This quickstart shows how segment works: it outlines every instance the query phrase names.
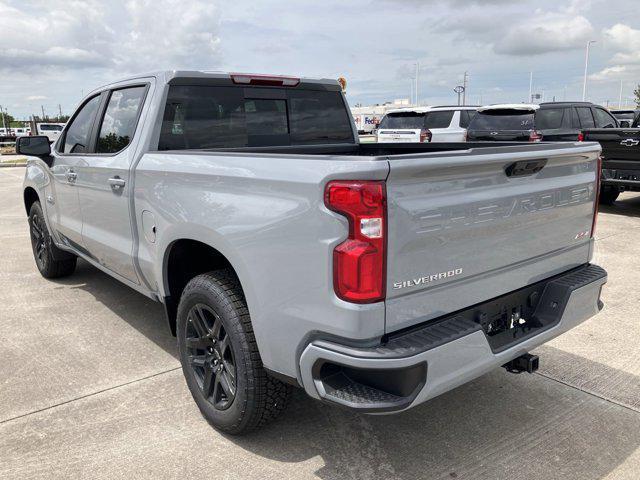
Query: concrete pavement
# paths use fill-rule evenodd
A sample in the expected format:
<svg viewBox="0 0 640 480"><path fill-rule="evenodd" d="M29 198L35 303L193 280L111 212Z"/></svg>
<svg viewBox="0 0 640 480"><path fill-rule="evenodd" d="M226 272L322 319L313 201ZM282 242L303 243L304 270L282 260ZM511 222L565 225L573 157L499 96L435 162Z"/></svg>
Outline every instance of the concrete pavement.
<svg viewBox="0 0 640 480"><path fill-rule="evenodd" d="M609 271L609 282L604 292L605 312L538 350L542 369L535 375L511 375L500 369L401 415L367 417L316 403L298 392L286 413L268 429L240 439L219 434L202 419L185 386L176 356L175 341L167 332L161 307L83 262L72 277L52 282L40 278L31 256L25 212L20 199L23 168L3 168L0 173L0 340L0 479L27 478L283 478L362 479L372 478L549 479L636 479L640 477L640 293L640 241L640 195L624 194L614 208L605 208L599 217L596 261Z"/></svg>

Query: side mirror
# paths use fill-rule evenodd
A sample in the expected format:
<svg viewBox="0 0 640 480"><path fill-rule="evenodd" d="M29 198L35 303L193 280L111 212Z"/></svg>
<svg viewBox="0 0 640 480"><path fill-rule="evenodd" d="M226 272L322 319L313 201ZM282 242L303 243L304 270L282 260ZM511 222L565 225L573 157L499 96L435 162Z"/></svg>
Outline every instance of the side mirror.
<svg viewBox="0 0 640 480"><path fill-rule="evenodd" d="M24 136L16 138L16 153L29 156L35 156L40 158L51 167L51 148L48 137L44 136Z"/></svg>
<svg viewBox="0 0 640 480"><path fill-rule="evenodd" d="M48 167L52 167L53 163L53 158L51 155L51 146L49 138L46 136L24 136L16 138L16 153L29 156L35 156L40 158Z"/></svg>

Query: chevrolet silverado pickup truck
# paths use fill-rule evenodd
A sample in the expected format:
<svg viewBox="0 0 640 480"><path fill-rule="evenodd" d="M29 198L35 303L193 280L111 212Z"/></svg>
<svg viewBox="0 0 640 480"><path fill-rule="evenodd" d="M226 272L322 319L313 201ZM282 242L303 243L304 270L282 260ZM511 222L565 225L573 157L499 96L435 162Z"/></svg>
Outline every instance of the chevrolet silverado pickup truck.
<svg viewBox="0 0 640 480"><path fill-rule="evenodd" d="M203 416L216 428L237 435L264 425L284 408L295 385L317 400L367 413L393 413L411 408L500 366L516 372L536 370L538 358L528 352L601 311L600 293L607 272L592 263L600 148L597 143L532 144L466 143L360 144L344 95L337 81L259 75L172 71L139 76L98 88L83 100L52 148L47 137L21 137L16 148L29 158L24 183L24 200L35 263L44 278L72 275L78 257L164 306L169 327L175 335L186 383Z"/></svg>
<svg viewBox="0 0 640 480"><path fill-rule="evenodd" d="M640 191L640 116L637 116L629 128L609 128L587 129L582 132L583 141L594 141L600 143L602 150L602 164L601 181L600 202L609 205L615 202L621 192L628 191Z"/></svg>

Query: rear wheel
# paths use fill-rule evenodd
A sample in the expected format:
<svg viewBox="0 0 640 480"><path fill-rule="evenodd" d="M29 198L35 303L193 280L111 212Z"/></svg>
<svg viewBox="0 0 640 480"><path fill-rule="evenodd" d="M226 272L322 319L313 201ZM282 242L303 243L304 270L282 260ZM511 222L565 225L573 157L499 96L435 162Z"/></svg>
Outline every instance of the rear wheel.
<svg viewBox="0 0 640 480"><path fill-rule="evenodd" d="M286 407L291 391L290 386L268 375L262 364L253 332L250 317L240 285L234 274L226 269L196 276L185 286L178 309L177 331L180 359L189 390L205 419L216 428L232 434L242 434L262 426L277 416Z"/></svg>
<svg viewBox="0 0 640 480"><path fill-rule="evenodd" d="M53 242L47 227L41 205L37 200L31 205L29 216L30 236L34 258L38 269L42 276L46 278L57 278L70 275L74 272L76 265L77 257L70 253L60 250Z"/></svg>
<svg viewBox="0 0 640 480"><path fill-rule="evenodd" d="M600 203L607 205L610 205L614 203L618 197L620 193L618 190L610 187L602 187L599 199Z"/></svg>

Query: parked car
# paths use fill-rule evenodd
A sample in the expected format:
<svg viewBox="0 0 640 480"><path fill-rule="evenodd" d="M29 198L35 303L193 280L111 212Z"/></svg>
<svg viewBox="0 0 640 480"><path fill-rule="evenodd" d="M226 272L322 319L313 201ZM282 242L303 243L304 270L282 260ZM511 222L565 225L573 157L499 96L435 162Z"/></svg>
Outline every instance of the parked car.
<svg viewBox="0 0 640 480"><path fill-rule="evenodd" d="M640 117L637 116L630 128L606 129L587 129L583 131L583 141L594 141L599 142L602 148L601 158L602 162L600 202L606 204L613 204L622 191L640 191Z"/></svg>
<svg viewBox="0 0 640 480"><path fill-rule="evenodd" d="M65 123L36 123L37 131L37 135L48 136L50 143L55 142L59 137L64 127Z"/></svg>
<svg viewBox="0 0 640 480"><path fill-rule="evenodd" d="M379 143L393 143L460 142L464 141L466 129L477 108L476 106L436 106L432 107L415 107L392 110L385 115L379 125L377 133L377 139Z"/></svg>
<svg viewBox="0 0 640 480"><path fill-rule="evenodd" d="M547 141L577 141L581 131L586 128L613 128L618 126L617 120L604 108L588 102L550 102L539 104L500 104L481 107L470 123L467 133L467 140L472 141L526 141L530 142Z"/></svg>
<svg viewBox="0 0 640 480"><path fill-rule="evenodd" d="M596 143L536 144L361 144L340 86L336 81L239 74L171 71L133 78L99 88L85 98L52 148L46 136L19 137L16 150L30 157L26 169L23 193L35 263L44 278L71 275L79 257L164 306L170 330L177 336L179 356L188 387L204 417L216 427L236 435L264 425L284 408L294 384L316 399L362 412L389 413L408 409L502 365L514 372L535 371L539 359L526 353L601 311L600 293L607 272L592 263L600 146ZM73 322L73 306L65 305Z"/></svg>
<svg viewBox="0 0 640 480"><path fill-rule="evenodd" d="M611 110L611 112L618 121L620 127L625 128L631 127L637 117L640 116L640 109L636 109L632 110L631 109L627 110Z"/></svg>

